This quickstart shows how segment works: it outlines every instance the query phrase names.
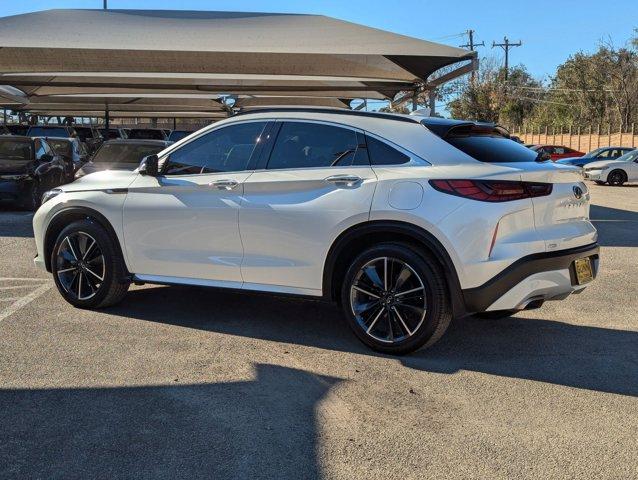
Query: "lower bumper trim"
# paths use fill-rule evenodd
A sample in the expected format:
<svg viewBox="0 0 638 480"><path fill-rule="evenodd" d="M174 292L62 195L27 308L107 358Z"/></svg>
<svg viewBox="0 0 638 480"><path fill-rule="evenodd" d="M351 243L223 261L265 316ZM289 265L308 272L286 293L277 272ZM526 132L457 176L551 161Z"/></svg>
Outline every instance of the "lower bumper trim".
<svg viewBox="0 0 638 480"><path fill-rule="evenodd" d="M573 261L578 258L591 257L593 261L594 277L596 277L599 251L598 243L554 252L546 252L529 255L518 260L483 285L469 289L461 290L467 313L483 312L506 293L526 278L537 273L558 270L568 269L572 285L577 286L576 275L573 266Z"/></svg>

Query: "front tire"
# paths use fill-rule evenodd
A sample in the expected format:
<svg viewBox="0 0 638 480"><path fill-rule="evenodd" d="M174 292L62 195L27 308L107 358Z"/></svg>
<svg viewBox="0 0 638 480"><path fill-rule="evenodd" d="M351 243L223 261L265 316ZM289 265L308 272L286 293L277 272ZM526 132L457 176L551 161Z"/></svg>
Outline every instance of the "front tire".
<svg viewBox="0 0 638 480"><path fill-rule="evenodd" d="M357 337L365 344L374 350L385 353L402 355L433 344L444 334L451 320L450 301L444 277L438 264L428 255L403 244L386 243L367 249L352 262L344 278L341 294L342 307L349 325Z"/></svg>
<svg viewBox="0 0 638 480"><path fill-rule="evenodd" d="M621 170L612 170L614 171L610 172L607 178L607 183L608 181L609 185L616 186L620 186L627 181L625 173Z"/></svg>
<svg viewBox="0 0 638 480"><path fill-rule="evenodd" d="M100 308L116 304L124 297L130 284L119 248L106 230L91 219L83 219L72 223L63 229L56 240L51 257L51 266L55 283L59 291L66 301L79 308Z"/></svg>

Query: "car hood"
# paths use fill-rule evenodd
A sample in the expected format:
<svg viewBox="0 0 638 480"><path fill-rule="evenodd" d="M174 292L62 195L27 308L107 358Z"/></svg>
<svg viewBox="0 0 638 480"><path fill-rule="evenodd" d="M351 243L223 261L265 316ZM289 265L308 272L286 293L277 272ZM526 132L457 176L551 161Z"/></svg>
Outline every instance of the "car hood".
<svg viewBox="0 0 638 480"><path fill-rule="evenodd" d="M615 160L606 160L604 161L599 161L588 163L586 166L587 169L596 168L600 168L608 166L617 165L622 165L626 163L627 162Z"/></svg>
<svg viewBox="0 0 638 480"><path fill-rule="evenodd" d="M139 174L135 171L119 170L104 170L86 175L69 184L64 185L59 188L66 192L92 190L115 189L127 188Z"/></svg>

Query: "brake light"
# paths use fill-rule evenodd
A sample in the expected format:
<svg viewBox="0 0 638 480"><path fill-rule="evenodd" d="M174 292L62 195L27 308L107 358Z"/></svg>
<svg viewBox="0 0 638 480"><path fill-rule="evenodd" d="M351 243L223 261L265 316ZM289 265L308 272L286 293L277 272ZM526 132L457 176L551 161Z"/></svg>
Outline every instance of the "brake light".
<svg viewBox="0 0 638 480"><path fill-rule="evenodd" d="M546 196L551 194L553 185L548 183L541 183L499 180L430 180L429 182L432 187L441 192L453 195L480 201L491 202L502 202L537 197Z"/></svg>

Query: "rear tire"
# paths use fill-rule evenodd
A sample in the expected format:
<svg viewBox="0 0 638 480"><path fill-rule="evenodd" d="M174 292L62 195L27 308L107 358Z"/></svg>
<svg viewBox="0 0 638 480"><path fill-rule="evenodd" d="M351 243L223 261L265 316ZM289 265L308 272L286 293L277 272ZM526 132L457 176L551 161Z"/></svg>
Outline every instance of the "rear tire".
<svg viewBox="0 0 638 480"><path fill-rule="evenodd" d="M43 193L41 190L40 184L38 181L34 181L26 194L22 200L21 207L27 210L34 211L38 209L41 204L41 198Z"/></svg>
<svg viewBox="0 0 638 480"><path fill-rule="evenodd" d="M431 346L444 334L452 318L449 296L443 274L439 265L427 254L415 251L412 247L397 243L384 243L366 250L354 259L345 275L341 292L341 301L344 314L351 329L362 342L374 350L385 353L399 355L410 353L420 348Z"/></svg>
<svg viewBox="0 0 638 480"><path fill-rule="evenodd" d="M118 246L105 229L93 220L83 219L72 223L63 229L56 240L51 256L51 267L55 283L59 291L66 301L79 308L101 308L116 304L124 297L130 284L125 266Z"/></svg>
<svg viewBox="0 0 638 480"><path fill-rule="evenodd" d="M616 169L618 170L614 170L608 174L607 181L609 185L616 186L620 186L627 181L626 174L621 170Z"/></svg>

